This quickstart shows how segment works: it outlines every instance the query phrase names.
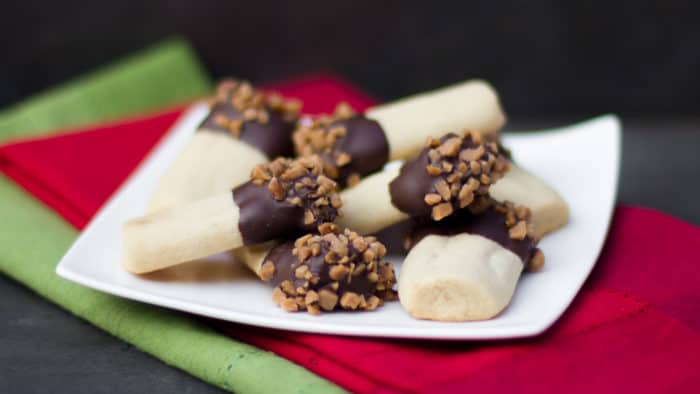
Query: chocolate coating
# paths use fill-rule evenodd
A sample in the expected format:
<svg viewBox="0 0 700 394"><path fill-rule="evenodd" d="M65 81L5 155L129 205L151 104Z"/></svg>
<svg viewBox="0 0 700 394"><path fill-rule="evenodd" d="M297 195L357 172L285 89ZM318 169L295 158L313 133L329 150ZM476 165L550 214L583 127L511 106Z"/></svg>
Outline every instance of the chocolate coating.
<svg viewBox="0 0 700 394"><path fill-rule="evenodd" d="M429 163L428 153L428 149L423 149L418 156L411 160L405 162L400 171L399 175L391 182L389 186L392 203L395 207L413 217L426 217L430 215L432 207L424 202L424 196L433 188L436 178L430 175L426 172L426 168Z"/></svg>
<svg viewBox="0 0 700 394"><path fill-rule="evenodd" d="M349 119L338 120L332 123L332 127L338 125L346 128L346 136L338 139L336 143L336 150L349 154L352 160L346 165L339 168L339 182L344 185L349 175L356 173L361 176L368 175L381 169L388 160L389 156L389 145L383 130L376 121L368 119L361 115L357 115Z"/></svg>
<svg viewBox="0 0 700 394"><path fill-rule="evenodd" d="M260 243L293 235L304 229L304 207L291 204L285 200L279 201L274 198L265 185L256 185L250 181L237 187L233 191L233 198L240 211L239 221L238 225L245 245Z"/></svg>
<svg viewBox="0 0 700 394"><path fill-rule="evenodd" d="M430 217L437 222L451 215L457 210L468 207L488 194L489 186L499 180L508 169L508 163L495 142L484 140L479 133L466 131L459 135L452 133L447 134L438 140L431 139L426 147L415 157L404 164L399 174L389 185L392 204L398 209L413 217Z"/></svg>
<svg viewBox="0 0 700 394"><path fill-rule="evenodd" d="M332 117L326 116L315 120L310 124L303 125L296 130L293 137L297 155L302 156L317 154L325 161L324 171L326 175L335 180L342 186L349 186L351 180L356 180L363 176L380 170L389 158L389 145L383 130L377 122L360 115L335 111L339 113Z"/></svg>
<svg viewBox="0 0 700 394"><path fill-rule="evenodd" d="M294 241L290 240L274 247L269 251L263 260L263 262L272 261L275 268L274 273L270 281L270 283L277 287L282 281L294 278L294 271L293 267L296 262L298 266L298 259L291 253L294 248Z"/></svg>
<svg viewBox="0 0 700 394"><path fill-rule="evenodd" d="M340 213L342 202L337 192L337 184L322 174L322 160L317 155L293 160L281 157L269 163L257 165L250 174L252 180L233 189L233 199L239 210L239 229L245 244L254 244L291 236L298 231L315 231L320 224L333 222Z"/></svg>
<svg viewBox="0 0 700 394"><path fill-rule="evenodd" d="M295 122L287 122L280 112L266 107L269 116L267 123L261 123L257 120L245 121L242 124L239 139L258 149L267 155L271 159L280 156L292 156L294 152L294 148L291 136L295 126ZM198 128L203 129L212 130L230 133L229 129L220 125L216 121L216 117L222 115L231 120L243 118L243 114L229 102L215 104L210 113Z"/></svg>
<svg viewBox="0 0 700 394"><path fill-rule="evenodd" d="M316 256L310 256L303 264L291 253L294 248L294 241L289 241L274 248L269 252L264 261L272 261L275 267L275 273L271 279L271 283L276 286L280 285L284 280L291 280L295 288L303 286L306 280L302 278L297 278L294 274L296 268L302 265L307 265L311 273L316 276L320 277L319 282L309 288L318 291L331 286L334 281L330 277L330 268L334 266L323 261L325 256L329 250L327 243L322 243L321 252ZM339 286L337 290L338 295L347 292L353 292L361 295L370 296L375 294L376 284L369 281L365 275L358 275L353 277L349 284L347 280L342 280L338 281Z"/></svg>
<svg viewBox="0 0 700 394"><path fill-rule="evenodd" d="M531 237L526 237L522 240L512 239L509 235L509 231L504 216L492 210L488 210L481 214L477 215L473 214L468 210L460 210L459 212L444 220L438 223L430 221L418 225L414 230L411 236L410 248L416 245L420 240L429 235L453 235L464 233L483 236L497 243L516 254L525 263L529 262L534 254L537 250L536 243Z"/></svg>

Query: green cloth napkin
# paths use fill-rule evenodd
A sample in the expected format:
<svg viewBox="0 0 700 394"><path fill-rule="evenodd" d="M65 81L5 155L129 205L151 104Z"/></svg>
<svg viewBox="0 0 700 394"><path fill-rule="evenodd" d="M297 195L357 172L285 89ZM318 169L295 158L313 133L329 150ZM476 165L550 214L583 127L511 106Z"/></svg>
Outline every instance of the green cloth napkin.
<svg viewBox="0 0 700 394"><path fill-rule="evenodd" d="M36 292L80 317L168 363L221 388L237 392L341 392L340 388L297 365L271 353L231 339L192 318L180 313L107 295L66 281L55 274L55 266L77 236L77 232L52 211L4 177L0 177L0 272L24 284ZM0 142L12 137L34 135L54 128L98 121L173 103L182 102L210 91L210 82L190 47L182 40L171 40L100 71L28 100L0 114Z"/></svg>
<svg viewBox="0 0 700 394"><path fill-rule="evenodd" d="M0 112L0 141L10 137L35 135L81 125L117 119L123 116L155 109L188 101L194 97L206 94L211 90L211 83L204 69L190 46L181 40L173 39L136 53L122 60L20 102Z"/></svg>

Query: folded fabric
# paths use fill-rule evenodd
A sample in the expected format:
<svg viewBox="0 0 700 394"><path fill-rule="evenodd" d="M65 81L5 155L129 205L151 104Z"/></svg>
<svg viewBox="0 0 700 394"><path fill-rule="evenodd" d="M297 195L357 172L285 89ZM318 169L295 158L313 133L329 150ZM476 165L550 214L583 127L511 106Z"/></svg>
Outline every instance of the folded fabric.
<svg viewBox="0 0 700 394"><path fill-rule="evenodd" d="M700 229L660 213L641 208L617 207L607 243L594 271L570 308L552 329L537 338L491 342L436 342L353 338L284 332L204 319L209 324L232 337L281 355L354 392L447 392L473 390L539 391L544 389L571 392L688 392L700 389L700 321L698 317L700 272L697 268L700 252L694 247L700 240ZM34 142L24 142L0 148L0 161L3 171L29 190L42 190L40 198L80 228L109 194L114 191L137 160L164 129L149 135L138 125L142 122L157 122L158 117ZM97 160L87 152L112 152L119 152L108 160ZM293 94L307 102L304 86L315 86L309 81ZM163 114L160 119L164 122L175 114ZM354 103L360 109L371 102ZM327 101L343 98L329 95Z"/></svg>
<svg viewBox="0 0 700 394"><path fill-rule="evenodd" d="M24 284L41 295L80 317L168 363L222 388L239 392L279 392L290 388L302 392L339 392L338 387L300 367L271 353L226 337L204 324L179 313L106 295L65 281L55 275L55 265L78 234L53 212L20 189L5 177L0 176L0 268L0 272ZM28 100L0 113L0 141L44 133L73 125L96 122L182 103L210 93L210 81L187 43L180 40L171 40ZM89 138L82 143L83 148L54 152L64 165L82 167L88 160L94 164L115 159L137 162L176 117L177 113L140 122L126 122L141 125L139 138L131 141L114 134L115 140L127 143L129 148L117 151L109 147L109 155L90 149ZM28 180L35 179L33 191L55 203L66 202L65 211L74 223L81 220L80 213L97 207L109 193L94 195L82 200L68 188L53 190L39 177L33 177L32 163L21 167L3 166L20 177L26 176ZM130 167L108 166L116 171L111 173L103 166L107 178L126 176ZM70 177L62 177L72 171L65 167L57 169L54 185L63 185ZM41 154L34 152L30 156L41 161ZM76 189L86 190L87 185L81 183Z"/></svg>
<svg viewBox="0 0 700 394"><path fill-rule="evenodd" d="M208 93L211 88L211 83L200 62L187 42L180 39L173 39L157 44L109 65L20 102L0 112L0 141L12 137L25 137L107 120L163 108L165 106L181 104L190 101L194 97Z"/></svg>

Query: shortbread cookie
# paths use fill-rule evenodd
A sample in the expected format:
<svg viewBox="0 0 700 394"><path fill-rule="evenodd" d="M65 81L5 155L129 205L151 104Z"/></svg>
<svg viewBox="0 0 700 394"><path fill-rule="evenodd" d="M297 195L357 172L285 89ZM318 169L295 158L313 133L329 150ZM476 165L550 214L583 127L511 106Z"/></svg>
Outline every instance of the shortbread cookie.
<svg viewBox="0 0 700 394"><path fill-rule="evenodd" d="M252 180L226 193L220 194L169 210L161 211L127 222L123 232L126 255L125 265L128 270L135 273L148 272L244 246L273 240L316 229L320 223L333 222L340 213L341 201L337 191L337 184L322 174L321 159L315 156L295 160L280 158L268 164L256 166L251 175Z"/></svg>
<svg viewBox="0 0 700 394"><path fill-rule="evenodd" d="M465 210L461 210L454 215L440 222L425 220L421 222L415 223L405 244L406 249L409 250L428 235L456 235L464 233L483 236L499 244L517 255L530 271L536 271L541 269L544 263L544 256L537 246L538 240L532 220L531 211L526 207L513 204L509 202L501 203L492 199L483 199L480 203Z"/></svg>
<svg viewBox="0 0 700 394"><path fill-rule="evenodd" d="M492 318L502 311L510 301L524 265L517 255L493 241L481 236L464 233L452 236L429 235L421 240L406 257L402 266L398 282L399 298L402 305L412 316L422 319L453 321L482 320Z"/></svg>
<svg viewBox="0 0 700 394"><path fill-rule="evenodd" d="M325 223L318 227L319 233L305 235L296 240L277 245L254 246L233 252L263 280L274 284L273 301L287 311L307 310L310 314L318 314L322 311L331 311L335 309L354 310L374 310L386 300L396 299L394 291L395 277L392 264L383 260L387 249L373 237L363 237L347 229L341 233L336 225Z"/></svg>
<svg viewBox="0 0 700 394"><path fill-rule="evenodd" d="M341 198L343 202L343 216L338 218L337 222L341 228L351 228L362 234L372 234L393 224L398 223L410 218L408 214L401 211L391 203L391 196L389 192L389 184L398 176L400 169L397 165L363 178L356 186L341 191Z"/></svg>
<svg viewBox="0 0 700 394"><path fill-rule="evenodd" d="M566 202L560 197L558 193L535 175L512 163L511 168L499 182L490 188L490 196L499 201L509 201L519 205L527 206L532 214L532 221L535 231L535 237L539 238L564 226L569 221L569 211Z"/></svg>
<svg viewBox="0 0 700 394"><path fill-rule="evenodd" d="M496 143L487 141L477 132L463 132L459 134L450 133L439 139L429 139L427 146L414 158L406 162L400 170L388 169L365 178L352 188L342 192L346 215L338 221L341 226L352 228L364 233L373 233L411 217L429 217L433 220L440 221L457 211L476 203L488 195L489 188L499 180L508 169L508 162Z"/></svg>
<svg viewBox="0 0 700 394"><path fill-rule="evenodd" d="M425 140L436 132L443 133L456 133L466 129L480 132L485 136L495 136L505 122L505 116L502 110L497 93L487 82L480 80L470 80L436 90L412 96L390 103L371 108L366 111L366 117L379 123L385 131L390 149L390 160L410 158L421 150Z"/></svg>
<svg viewBox="0 0 700 394"><path fill-rule="evenodd" d="M297 100L286 100L275 94L265 94L255 89L247 82L228 80L219 84L216 96L211 106L211 111L187 145L161 178L152 197L148 208L149 212L172 207L185 203L198 200L230 189L246 181L255 164L263 163L278 156L290 156L293 152L291 134L295 127L301 105Z"/></svg>
<svg viewBox="0 0 700 394"><path fill-rule="evenodd" d="M500 203L490 200L481 212L463 210L442 222L427 222L413 232L409 244L412 248L403 263L399 280L399 293L402 305L413 316L424 319L455 321L480 320L491 318L501 312L509 302L513 294L517 281L524 266L533 271L540 270L544 264L544 255L536 246L529 209L508 203Z"/></svg>
<svg viewBox="0 0 700 394"><path fill-rule="evenodd" d="M319 154L324 158L329 177L336 180L343 186L352 186L362 177L377 171L389 160L405 159L415 155L423 146L425 140L436 132L444 133L466 129L479 131L486 136L495 136L505 120L495 91L483 81L468 81L456 85L410 97L370 109L365 115L357 114L346 104L339 105L333 116L323 116L303 124L296 130L293 137L297 155Z"/></svg>

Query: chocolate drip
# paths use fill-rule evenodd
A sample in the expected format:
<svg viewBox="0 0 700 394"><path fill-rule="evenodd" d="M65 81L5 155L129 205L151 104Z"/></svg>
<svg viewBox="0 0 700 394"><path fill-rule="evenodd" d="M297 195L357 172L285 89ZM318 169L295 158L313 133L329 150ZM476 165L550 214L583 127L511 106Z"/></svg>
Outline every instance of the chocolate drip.
<svg viewBox="0 0 700 394"><path fill-rule="evenodd" d="M262 123L257 120L244 121L241 125L239 139L256 148L263 152L271 159L280 156L292 156L294 151L291 135L295 126L295 122L288 122L280 112L267 107L268 119L266 123ZM211 112L200 126L200 129L212 130L230 133L229 128L222 125L217 122L217 117L222 115L231 120L243 119L243 114L229 103L218 103L212 108Z"/></svg>
<svg viewBox="0 0 700 394"><path fill-rule="evenodd" d="M504 216L492 210L488 210L480 214L476 215L467 210L460 210L458 213L438 223L430 221L417 225L413 232L410 239L409 248L415 246L420 240L429 235L454 235L464 233L483 236L497 243L516 254L526 264L530 261L537 250L536 243L529 235L521 240L511 238Z"/></svg>

